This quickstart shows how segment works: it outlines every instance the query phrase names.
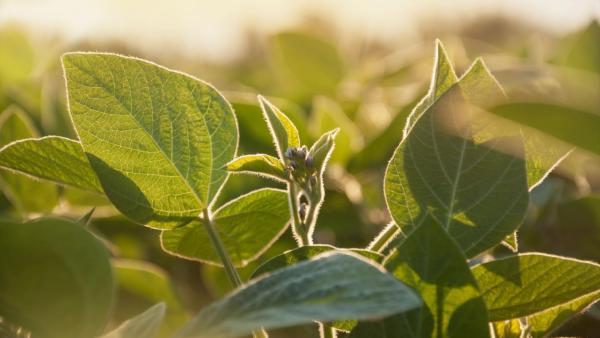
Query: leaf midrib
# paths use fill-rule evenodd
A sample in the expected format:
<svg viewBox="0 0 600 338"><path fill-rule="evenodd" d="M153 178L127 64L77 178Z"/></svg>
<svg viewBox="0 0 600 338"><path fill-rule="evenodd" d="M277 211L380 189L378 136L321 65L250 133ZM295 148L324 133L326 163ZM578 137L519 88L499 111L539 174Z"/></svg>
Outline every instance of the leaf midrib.
<svg viewBox="0 0 600 338"><path fill-rule="evenodd" d="M127 108L126 106L116 94L109 91L106 86L94 73L73 64L78 69L94 79L96 83L100 84L99 88L107 94L111 95L120 106L127 112L129 117L133 120L138 127L144 131L147 136L151 139L153 144L177 173L179 178L193 194L201 209L207 206L208 202L205 205L201 200L196 191L192 188L190 184L172 160L165 152L155 139L153 133L149 132L135 117L132 111L132 108ZM144 82L148 85L147 73L140 64L134 61L134 64L141 69L144 76ZM104 111L99 111L80 101L78 102L89 109L97 111L101 113L106 114ZM100 58L107 68L111 69L104 58ZM207 126L203 113L200 114L205 127ZM130 93L130 98L133 99L131 92L131 86L128 79L128 86ZM207 133L211 146L213 141L210 133ZM209 176L209 182L212 181L212 167ZM114 75L112 71L109 72L114 83ZM154 108L151 104L152 112L152 117L154 114ZM168 70L170 77L173 72ZM117 62L122 66L121 60ZM82 142L82 147L86 148L83 142ZM212 145L210 149L212 157ZM195 96L192 95L196 104ZM207 192L211 189L209 186ZM87 60L84 61L88 64ZM209 106L207 106L208 111Z"/></svg>

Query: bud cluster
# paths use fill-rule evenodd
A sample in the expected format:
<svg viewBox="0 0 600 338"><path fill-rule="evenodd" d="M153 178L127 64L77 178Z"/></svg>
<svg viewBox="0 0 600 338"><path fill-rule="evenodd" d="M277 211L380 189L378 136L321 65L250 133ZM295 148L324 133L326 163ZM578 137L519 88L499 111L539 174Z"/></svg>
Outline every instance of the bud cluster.
<svg viewBox="0 0 600 338"><path fill-rule="evenodd" d="M286 169L291 179L298 183L302 186L307 187L316 184L317 178L316 176L317 172L314 165L314 160L307 150L306 145L301 147L292 147L287 149L284 154L286 161Z"/></svg>

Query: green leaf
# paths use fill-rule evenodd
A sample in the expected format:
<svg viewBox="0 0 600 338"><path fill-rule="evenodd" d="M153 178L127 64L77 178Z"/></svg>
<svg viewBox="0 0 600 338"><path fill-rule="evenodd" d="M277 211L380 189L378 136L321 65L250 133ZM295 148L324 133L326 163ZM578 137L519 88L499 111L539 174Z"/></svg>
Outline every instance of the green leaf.
<svg viewBox="0 0 600 338"><path fill-rule="evenodd" d="M336 128L321 135L310 148L308 153L313 159L313 164L320 176L322 176L324 172L331 155L335 147L336 143L335 141L337 136L340 129Z"/></svg>
<svg viewBox="0 0 600 338"><path fill-rule="evenodd" d="M476 282L466 262L466 258L454 241L432 217L427 217L419 227L411 234L384 260L384 266L397 278L405 283L421 296L426 306L385 320L386 329L397 333L394 337L400 336L413 337L464 337L467 331L470 337L489 337L488 319L487 312Z"/></svg>
<svg viewBox="0 0 600 338"><path fill-rule="evenodd" d="M92 338L101 333L107 322L112 300L114 284L108 253L102 243L80 225L59 219L39 219L22 224L12 223L0 223L0 315L10 322L21 325L32 332L32 336L40 338L60 338L69 337Z"/></svg>
<svg viewBox="0 0 600 338"><path fill-rule="evenodd" d="M569 303L564 304L527 317L527 320L532 338L538 338L545 337L551 333L573 317L588 308L600 298L600 292L596 292L577 299Z"/></svg>
<svg viewBox="0 0 600 338"><path fill-rule="evenodd" d="M149 303L162 302L166 305L165 317L159 332L164 336L172 333L184 323L188 317L178 297L175 293L174 286L166 272L155 265L142 261L120 259L113 261L113 265L116 275L119 288L122 291L126 291L128 295L133 295Z"/></svg>
<svg viewBox="0 0 600 338"><path fill-rule="evenodd" d="M271 103L261 96L258 97L263 114L274 141L275 146L279 157L281 161L285 161L284 153L288 148L297 147L301 145L298 132L294 124L287 116Z"/></svg>
<svg viewBox="0 0 600 338"><path fill-rule="evenodd" d="M286 174L284 166L280 160L272 156L264 154L255 154L253 155L245 155L236 158L227 164L227 168L230 172L254 174L277 180L278 181L286 182Z"/></svg>
<svg viewBox="0 0 600 338"><path fill-rule="evenodd" d="M378 263L382 263L384 256L376 252L364 249L345 249L339 248L329 245L306 245L285 252L268 260L259 266L252 274L250 278L254 278L258 276L291 266L300 262L308 260L326 252L336 251L341 252L351 252ZM356 325L356 321L342 321L332 323L332 326L339 330L349 331Z"/></svg>
<svg viewBox="0 0 600 338"><path fill-rule="evenodd" d="M272 37L269 42L273 61L283 86L286 86L293 96L310 97L315 94L333 94L344 76L343 62L334 44L315 36L296 32L282 32Z"/></svg>
<svg viewBox="0 0 600 338"><path fill-rule="evenodd" d="M268 260L262 264L252 273L251 278L252 278L290 266L310 259L320 254L331 251L350 251L368 259L372 260L379 263L383 261L383 256L376 252L364 249L347 249L337 248L330 245L319 244L315 245L307 245L290 250L283 253Z"/></svg>
<svg viewBox="0 0 600 338"><path fill-rule="evenodd" d="M22 213L35 212L47 212L53 209L58 202L58 190L54 185L44 182L35 182L29 178L18 175L13 172L2 172L0 175L0 187L17 210ZM14 107L6 110L0 115L0 146L9 147L11 142L21 139L37 135L37 132L31 121L24 111ZM4 148L0 148L0 168L4 167L2 163L3 153ZM17 159L19 164L28 162L30 158L28 156L27 160ZM47 163L42 162L35 164L43 169Z"/></svg>
<svg viewBox="0 0 600 338"><path fill-rule="evenodd" d="M95 173L92 169L79 142L58 136L48 136L36 139L24 139L9 144L0 150L0 168L40 179L97 193L104 193Z"/></svg>
<svg viewBox="0 0 600 338"><path fill-rule="evenodd" d="M600 290L600 265L588 262L536 253L529 253L496 260L478 265L472 269L473 273L480 287L482 295L488 307L490 320L496 321L522 317L569 302Z"/></svg>
<svg viewBox="0 0 600 338"><path fill-rule="evenodd" d="M490 323L494 332L495 338L521 338L522 330L520 321L517 319L512 319L514 320L509 320Z"/></svg>
<svg viewBox="0 0 600 338"><path fill-rule="evenodd" d="M160 229L171 229L194 218L213 201L227 178L226 164L235 156L238 140L236 120L230 105L217 90L208 84L185 74L167 69L146 61L112 54L90 53L70 53L63 56L63 65L67 82L70 113L84 150L108 197L122 213L136 222Z"/></svg>
<svg viewBox="0 0 600 338"><path fill-rule="evenodd" d="M202 311L180 331L176 337L231 337L242 336L262 327L266 330L310 323L316 320L326 322L336 320L377 318L412 309L420 305L419 298L401 283L385 272L382 268L355 255L336 253L325 253L309 261L302 262L275 272L255 281L236 291L220 301L209 306Z"/></svg>
<svg viewBox="0 0 600 338"><path fill-rule="evenodd" d="M436 47L432 77L428 93L421 100L413 109L411 113L408 117L404 129L404 134L405 136L412 128L421 115L431 107L444 92L445 92L458 82L458 78L450 61L446 51L441 41L436 40Z"/></svg>
<svg viewBox="0 0 600 338"><path fill-rule="evenodd" d="M600 125L600 115L592 112L588 112L565 106L550 103L534 102L510 102L493 107L490 112L498 116L541 131L558 139L600 156L600 135L597 131L597 126Z"/></svg>
<svg viewBox="0 0 600 338"><path fill-rule="evenodd" d="M470 77L479 77L482 72L476 62L459 83L449 88L427 108L416 107L411 116L413 123L405 129L407 133L390 161L385 174L384 189L387 205L395 222L407 233L412 232L428 208L432 208L434 217L457 242L468 257L472 257L498 244L507 236L515 231L522 221L528 204L525 164L522 158L521 137L491 137L482 142L476 142L475 136L480 133L477 109L470 104L483 100L478 97L465 97L466 93L474 92L473 83L481 83L482 91L491 91L490 96L495 98L499 97L499 89L489 85L494 81L478 81ZM449 71L434 71L437 85L433 85L430 97L453 82L453 75L446 81L439 80L438 76ZM460 83L469 84L464 91ZM478 92L479 96L485 96L485 92ZM442 62L438 67L443 67L447 64Z"/></svg>
<svg viewBox="0 0 600 338"><path fill-rule="evenodd" d="M251 192L227 203L217 210L213 217L219 234L235 266L244 266L257 258L276 241L287 228L289 221L288 201L286 191L266 188ZM221 262L210 243L209 238L202 219L197 219L184 226L168 231L164 231L161 235L161 242L164 250L174 255L184 258L221 266Z"/></svg>
<svg viewBox="0 0 600 338"><path fill-rule="evenodd" d="M121 324L118 328L101 337L104 338L152 338L156 337L157 332L165 313L165 303L158 303L144 312Z"/></svg>

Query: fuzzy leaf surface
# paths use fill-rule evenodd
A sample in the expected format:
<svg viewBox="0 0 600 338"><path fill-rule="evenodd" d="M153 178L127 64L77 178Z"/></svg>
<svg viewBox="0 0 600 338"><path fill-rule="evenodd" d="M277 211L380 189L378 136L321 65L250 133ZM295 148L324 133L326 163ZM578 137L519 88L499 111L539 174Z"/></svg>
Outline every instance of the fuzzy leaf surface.
<svg viewBox="0 0 600 338"><path fill-rule="evenodd" d="M227 172L225 165L235 157L238 140L237 123L231 107L221 94L208 84L185 74L170 70L143 60L111 54L91 53L71 53L63 55L63 63L67 84L70 113L84 150L108 197L122 213L134 221L155 228L170 229L195 217L212 202L226 180Z"/></svg>
<svg viewBox="0 0 600 338"><path fill-rule="evenodd" d="M593 263L542 254L529 253L500 259L481 264L473 268L473 273L480 287L482 295L487 305L491 321L496 321L527 316L574 300L596 292L600 289L600 266Z"/></svg>
<svg viewBox="0 0 600 338"><path fill-rule="evenodd" d="M403 284L377 266L355 255L337 253L331 254L326 253L311 260L288 267L256 280L229 295L220 301L207 307L183 328L176 337L233 337L242 336L260 328L271 329L310 323L316 320L325 322L337 320L377 318L412 309L421 305L418 297Z"/></svg>

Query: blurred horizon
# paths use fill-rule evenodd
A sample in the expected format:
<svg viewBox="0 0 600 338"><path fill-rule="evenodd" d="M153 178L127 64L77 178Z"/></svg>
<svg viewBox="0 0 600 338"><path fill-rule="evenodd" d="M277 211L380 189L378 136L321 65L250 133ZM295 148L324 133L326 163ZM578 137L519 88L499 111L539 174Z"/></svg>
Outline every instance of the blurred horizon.
<svg viewBox="0 0 600 338"><path fill-rule="evenodd" d="M475 24L484 17L497 18L520 25L528 26L531 31L561 36L580 29L592 21L600 19L600 0L562 1L487 1L463 0L449 2L435 1L410 2L370 1L329 1L303 0L289 1L265 0L248 2L240 0L226 1L199 1L189 0L155 1L151 6L140 0L90 0L86 1L66 0L0 0L0 27L18 25L40 39L57 38L67 45L74 45L90 40L122 43L133 49L144 53L199 58L206 62L227 63L239 58L253 43L252 36L264 36L283 30L309 26L314 22L325 24L334 32L336 41L342 45L361 41L365 43L379 43L396 49L419 40L425 31L441 32Z"/></svg>

